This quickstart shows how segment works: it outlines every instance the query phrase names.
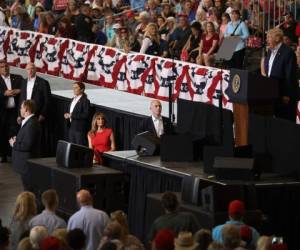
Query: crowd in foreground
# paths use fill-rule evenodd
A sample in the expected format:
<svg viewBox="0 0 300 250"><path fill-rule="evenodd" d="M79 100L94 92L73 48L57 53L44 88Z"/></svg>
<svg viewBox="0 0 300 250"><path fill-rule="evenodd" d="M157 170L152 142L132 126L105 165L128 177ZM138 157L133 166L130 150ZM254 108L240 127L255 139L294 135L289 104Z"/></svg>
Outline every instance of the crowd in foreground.
<svg viewBox="0 0 300 250"><path fill-rule="evenodd" d="M152 223L147 241L144 245L140 240L130 233L126 214L120 210L112 212L109 217L106 212L93 207L93 199L88 190L82 189L76 194L79 210L70 217L67 223L56 214L59 204L59 197L55 190L51 189L44 192L41 197L44 210L37 214L36 196L30 192L23 192L17 197L13 215L9 227L0 226L0 250L34 250L84 250L121 250L125 249L136 250L150 249L155 250L242 250L250 249L265 250L288 250L287 246L280 237L260 236L256 229L244 223L243 219L246 209L243 202L239 200L231 201L228 207L228 213L229 219L224 224L215 226L212 230L201 228L201 222L191 212L181 212L177 209L179 205L176 194L167 191L162 195L161 202L165 212Z"/></svg>

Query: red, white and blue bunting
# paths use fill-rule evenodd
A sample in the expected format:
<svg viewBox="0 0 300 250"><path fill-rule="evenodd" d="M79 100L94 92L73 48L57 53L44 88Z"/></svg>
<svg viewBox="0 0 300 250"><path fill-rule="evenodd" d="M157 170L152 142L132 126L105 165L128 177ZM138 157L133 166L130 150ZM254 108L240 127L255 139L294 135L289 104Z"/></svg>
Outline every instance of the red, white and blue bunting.
<svg viewBox="0 0 300 250"><path fill-rule="evenodd" d="M169 84L172 84L173 93L172 96L173 100L179 98L197 102L201 102L218 106L218 97L222 88L223 96L223 107L232 111L232 103L228 102L228 97L225 93L229 80L229 71L215 68L202 66L185 62L147 55L135 53L131 53L127 54L113 48L92 44L85 43L69 39L55 37L50 35L27 31L22 31L10 28L0 27L0 59L6 58L10 65L17 66L24 68L28 62L34 62L39 72L62 77L73 80L77 80L119 90L147 96L163 100L167 100L169 95Z"/></svg>

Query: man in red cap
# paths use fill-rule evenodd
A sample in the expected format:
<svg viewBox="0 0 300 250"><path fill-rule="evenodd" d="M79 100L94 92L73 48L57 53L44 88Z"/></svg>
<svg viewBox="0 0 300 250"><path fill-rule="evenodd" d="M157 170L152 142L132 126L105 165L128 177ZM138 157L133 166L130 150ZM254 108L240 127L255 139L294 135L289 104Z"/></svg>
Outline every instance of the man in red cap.
<svg viewBox="0 0 300 250"><path fill-rule="evenodd" d="M239 229L240 231L240 228L245 226L245 224L242 220L245 213L245 207L243 202L239 200L234 200L230 202L228 209L229 219L225 224L219 225L214 228L213 229L212 234L213 240L218 242L223 243L222 234L222 230L224 226L224 225L229 224L236 225ZM251 236L250 249L256 248L256 244L259 237L259 232L258 234L257 230L252 227L248 226L251 230L252 235Z"/></svg>

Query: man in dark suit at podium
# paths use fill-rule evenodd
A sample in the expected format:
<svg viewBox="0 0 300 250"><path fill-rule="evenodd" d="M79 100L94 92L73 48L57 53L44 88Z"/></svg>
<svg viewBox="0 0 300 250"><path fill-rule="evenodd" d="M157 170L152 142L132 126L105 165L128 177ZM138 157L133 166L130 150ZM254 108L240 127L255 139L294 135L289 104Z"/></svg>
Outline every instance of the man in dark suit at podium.
<svg viewBox="0 0 300 250"><path fill-rule="evenodd" d="M279 93L280 97L277 101L275 107L275 116L281 118L290 120L295 122L296 114L296 110L297 92L298 88L296 75L297 73L297 62L295 52L289 47L283 43L283 31L277 28L275 28L270 30L267 34L267 41L269 48L264 64L265 70L267 76L278 80L279 84Z"/></svg>
<svg viewBox="0 0 300 250"><path fill-rule="evenodd" d="M160 101L156 100L152 100L150 104L150 106L151 116L144 120L141 124L139 128L139 132L143 132L148 131L160 138L161 135L166 133L169 132L170 128L170 123L168 118L162 117L161 113L162 111L162 106Z"/></svg>
<svg viewBox="0 0 300 250"><path fill-rule="evenodd" d="M34 114L35 110L35 103L31 100L25 100L21 105L20 111L22 118L24 118L21 124L21 127L17 135L11 138L9 142L12 148L12 165L15 171L21 175L21 177L24 189L25 190L32 191L32 185L31 180L26 161L30 158L34 158L39 156L40 140L40 125L37 119Z"/></svg>

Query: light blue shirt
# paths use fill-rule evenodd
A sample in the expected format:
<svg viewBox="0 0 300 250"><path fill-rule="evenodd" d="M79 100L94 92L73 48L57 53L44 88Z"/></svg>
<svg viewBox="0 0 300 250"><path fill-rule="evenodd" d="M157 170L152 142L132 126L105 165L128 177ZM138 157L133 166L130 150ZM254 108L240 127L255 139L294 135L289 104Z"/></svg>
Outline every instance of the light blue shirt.
<svg viewBox="0 0 300 250"><path fill-rule="evenodd" d="M212 237L214 241L218 242L223 244L222 234L222 230L224 226L224 225L228 224L232 224L237 226L240 229L241 226L246 225L241 221L230 220L225 223L226 224L220 225L219 225L213 228L212 233ZM259 237L260 237L259 233L252 227L248 226L251 230L252 231L252 235L251 246L253 246L255 248Z"/></svg>
<svg viewBox="0 0 300 250"><path fill-rule="evenodd" d="M72 215L69 219L67 229L70 230L77 228L82 229L86 236L86 241L87 243L86 250L93 250L97 249L101 239L103 235L103 232L109 221L108 215L104 212L100 210L96 209L91 206L82 206L79 211Z"/></svg>
<svg viewBox="0 0 300 250"><path fill-rule="evenodd" d="M53 231L58 228L66 228L66 223L63 219L59 217L53 212L46 210L45 209L42 213L32 218L29 223L29 227L32 228L35 226L43 226L47 228L49 235L52 234Z"/></svg>
<svg viewBox="0 0 300 250"><path fill-rule="evenodd" d="M246 46L246 41L249 36L249 32L248 28L244 22L242 21L232 22L232 21L228 23L228 24L224 34L224 37L228 37L232 35L233 31L235 36L240 36L241 40L238 44L235 50L236 51L238 51L244 49ZM237 26L238 24L239 24L238 28ZM235 28L237 27L237 29ZM234 31L235 29L235 33Z"/></svg>

